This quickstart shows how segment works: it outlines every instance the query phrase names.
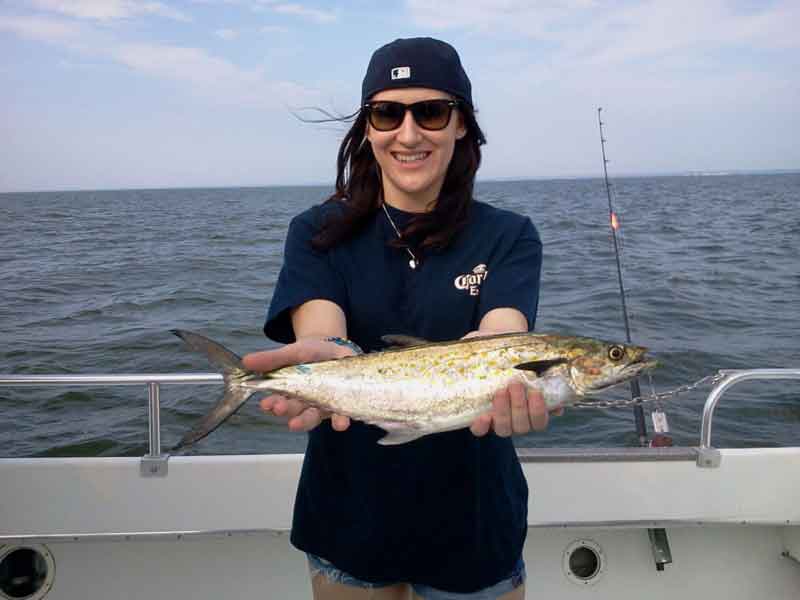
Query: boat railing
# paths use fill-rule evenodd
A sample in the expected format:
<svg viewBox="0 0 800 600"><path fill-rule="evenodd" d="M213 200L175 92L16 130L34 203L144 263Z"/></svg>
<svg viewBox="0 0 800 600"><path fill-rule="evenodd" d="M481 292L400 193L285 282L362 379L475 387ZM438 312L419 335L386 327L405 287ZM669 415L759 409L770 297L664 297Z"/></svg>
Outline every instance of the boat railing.
<svg viewBox="0 0 800 600"><path fill-rule="evenodd" d="M101 386L106 387L144 385L148 392L148 419L149 451L142 459L140 472L143 477L163 477L167 475L169 454L161 452L160 403L160 385L165 384L218 384L224 382L221 373L172 374L102 374L80 375L52 375L48 374L30 375L0 375L0 386Z"/></svg>
<svg viewBox="0 0 800 600"><path fill-rule="evenodd" d="M124 374L58 375L41 374L35 375L0 375L0 386L121 386L144 385L148 392L148 415L149 453L141 458L141 475L147 477L162 477L167 475L169 454L162 453L160 423L160 386L168 384L222 384L222 375L214 373L173 374ZM723 376L710 391L703 410L701 426L701 437L696 458L698 468L715 468L721 464L721 453L711 445L713 416L723 394L735 385L744 381L757 380L800 379L800 368L781 368L776 369L725 370L720 372Z"/></svg>
<svg viewBox="0 0 800 600"><path fill-rule="evenodd" d="M723 370L719 373L724 376L711 390L706 400L703 411L701 425L701 434L700 445L698 450L697 465L704 468L717 468L721 462L721 453L711 445L713 415L720 400L725 392L735 385L745 381L758 380L775 380L800 379L800 368L774 368L772 369Z"/></svg>

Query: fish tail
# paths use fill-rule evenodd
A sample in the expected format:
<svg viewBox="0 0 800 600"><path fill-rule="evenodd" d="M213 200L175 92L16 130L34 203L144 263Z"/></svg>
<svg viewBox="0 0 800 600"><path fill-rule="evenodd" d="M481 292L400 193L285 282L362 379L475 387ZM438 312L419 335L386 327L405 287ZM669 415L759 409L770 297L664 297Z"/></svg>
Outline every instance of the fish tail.
<svg viewBox="0 0 800 600"><path fill-rule="evenodd" d="M199 421L181 439L171 450L174 452L191 445L207 436L232 415L256 392L249 388L242 387L242 381L247 379L254 373L246 369L243 365L240 357L220 344L201 335L183 330L170 330L173 334L179 337L192 349L205 355L210 362L222 371L224 383L224 394L220 401Z"/></svg>

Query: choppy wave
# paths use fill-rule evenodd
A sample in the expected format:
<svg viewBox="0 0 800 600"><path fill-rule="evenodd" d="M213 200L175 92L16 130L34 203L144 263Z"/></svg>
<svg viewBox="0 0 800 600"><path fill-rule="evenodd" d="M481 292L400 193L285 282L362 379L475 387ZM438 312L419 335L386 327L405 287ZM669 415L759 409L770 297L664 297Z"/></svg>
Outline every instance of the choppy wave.
<svg viewBox="0 0 800 600"><path fill-rule="evenodd" d="M122 191L0 195L0 293L1 373L207 372L212 369L199 357L190 353L168 331L176 327L201 331L242 353L272 346L261 334L262 321L282 260L283 241L290 217L329 195L328 188L298 188ZM624 272L634 340L652 348L662 364L651 379L658 392L685 384L721 369L800 365L800 271L799 175L622 178L615 182L616 211L620 214ZM544 242L543 280L537 329L618 339L624 337L604 185L601 179L480 183L475 190L478 198L531 216ZM142 388L0 389L0 456L138 455L147 451L146 390ZM726 397L715 419L715 443L729 446L795 446L800 436L800 393L795 382L749 386ZM572 412L552 421L547 432L516 439L521 446L596 446L637 444L631 410L593 408ZM302 450L305 438L265 419L253 402L191 453L285 452ZM214 403L221 389L214 386L169 386L162 388L162 436L167 446ZM696 443L705 388L665 403L677 443ZM610 392L610 397L625 397L623 389Z"/></svg>

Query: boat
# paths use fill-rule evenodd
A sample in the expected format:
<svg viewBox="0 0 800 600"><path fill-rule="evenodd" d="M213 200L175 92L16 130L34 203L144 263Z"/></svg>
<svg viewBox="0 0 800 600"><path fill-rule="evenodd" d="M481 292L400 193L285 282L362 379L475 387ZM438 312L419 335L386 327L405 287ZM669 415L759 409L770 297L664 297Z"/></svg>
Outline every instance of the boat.
<svg viewBox="0 0 800 600"><path fill-rule="evenodd" d="M145 375L3 375L0 386L39 386L138 385L149 390L149 453L142 457L0 458L0 598L33 600L281 598L309 598L311 593L306 560L289 542L292 507L303 457L299 454L224 456L169 456L160 449L159 386L178 384L219 384L220 375L202 373ZM531 490L525 551L528 598L672 600L678 598L797 600L800 596L800 447L731 449L712 447L713 414L725 391L744 380L800 379L800 368L724 371L705 402L698 446L638 448L550 448L517 450Z"/></svg>

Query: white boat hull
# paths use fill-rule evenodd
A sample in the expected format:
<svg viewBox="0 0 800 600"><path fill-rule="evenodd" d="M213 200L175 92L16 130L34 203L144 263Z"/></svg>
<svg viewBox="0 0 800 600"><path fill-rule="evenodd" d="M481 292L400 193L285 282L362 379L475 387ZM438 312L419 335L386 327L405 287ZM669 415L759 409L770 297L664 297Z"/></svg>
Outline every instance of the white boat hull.
<svg viewBox="0 0 800 600"><path fill-rule="evenodd" d="M529 598L661 598L798 599L800 590L800 448L723 450L719 468L700 468L692 458L692 449L524 452L523 466L531 488L528 541L525 548ZM304 556L290 546L288 539L294 495L302 457L298 455L171 457L166 477L142 477L139 458L1 459L0 469L0 556L21 545L50 552L55 573L48 600L127 599L309 598L310 592ZM571 576L565 562L565 551L581 545L596 549L601 560L599 573L587 581ZM647 528L666 528L673 559L662 572L656 569Z"/></svg>

